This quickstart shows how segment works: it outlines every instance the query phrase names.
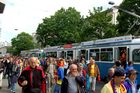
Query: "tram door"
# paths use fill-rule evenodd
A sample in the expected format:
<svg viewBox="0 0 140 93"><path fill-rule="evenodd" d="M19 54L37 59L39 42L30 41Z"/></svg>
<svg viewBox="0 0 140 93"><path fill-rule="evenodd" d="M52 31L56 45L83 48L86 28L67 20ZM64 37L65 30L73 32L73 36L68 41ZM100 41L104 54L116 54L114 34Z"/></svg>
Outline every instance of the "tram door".
<svg viewBox="0 0 140 93"><path fill-rule="evenodd" d="M117 60L121 60L119 61L123 60L123 61L127 59L127 47L115 47L114 50L114 60L116 61Z"/></svg>
<svg viewBox="0 0 140 93"><path fill-rule="evenodd" d="M119 60L120 60L122 65L126 64L126 62L130 61L128 60L129 58L128 59L129 55L129 48L125 47L115 47L114 50L114 61Z"/></svg>

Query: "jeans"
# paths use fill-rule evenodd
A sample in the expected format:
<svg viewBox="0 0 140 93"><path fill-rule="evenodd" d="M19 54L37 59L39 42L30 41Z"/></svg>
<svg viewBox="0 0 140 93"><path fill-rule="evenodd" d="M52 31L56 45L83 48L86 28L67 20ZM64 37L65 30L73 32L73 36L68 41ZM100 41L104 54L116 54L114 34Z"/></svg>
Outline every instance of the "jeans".
<svg viewBox="0 0 140 93"><path fill-rule="evenodd" d="M61 85L57 84L55 84L54 87L54 93L61 93Z"/></svg>
<svg viewBox="0 0 140 93"><path fill-rule="evenodd" d="M95 91L96 81L96 77L89 77L90 85L90 89L93 91Z"/></svg>
<svg viewBox="0 0 140 93"><path fill-rule="evenodd" d="M8 75L8 88L12 87L11 86L11 76Z"/></svg>
<svg viewBox="0 0 140 93"><path fill-rule="evenodd" d="M16 83L12 83L11 85L11 89L14 93L16 90Z"/></svg>

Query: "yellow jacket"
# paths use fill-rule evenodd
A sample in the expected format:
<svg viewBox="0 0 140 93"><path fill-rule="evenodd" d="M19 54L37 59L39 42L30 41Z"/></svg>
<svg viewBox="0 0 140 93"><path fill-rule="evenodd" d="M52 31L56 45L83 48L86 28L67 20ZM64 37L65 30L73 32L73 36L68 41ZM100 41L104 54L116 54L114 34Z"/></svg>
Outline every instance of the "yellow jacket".
<svg viewBox="0 0 140 93"><path fill-rule="evenodd" d="M111 85L111 81L106 84L104 86L101 91L101 93L114 93ZM127 91L124 85L122 84L121 83L120 87L115 87L117 93L127 93Z"/></svg>
<svg viewBox="0 0 140 93"><path fill-rule="evenodd" d="M97 64L95 63L89 63L88 66L88 72L89 76L93 76L98 77L96 76L100 75L100 72ZM92 74L90 73L92 69L92 65L94 65L94 75L90 75Z"/></svg>

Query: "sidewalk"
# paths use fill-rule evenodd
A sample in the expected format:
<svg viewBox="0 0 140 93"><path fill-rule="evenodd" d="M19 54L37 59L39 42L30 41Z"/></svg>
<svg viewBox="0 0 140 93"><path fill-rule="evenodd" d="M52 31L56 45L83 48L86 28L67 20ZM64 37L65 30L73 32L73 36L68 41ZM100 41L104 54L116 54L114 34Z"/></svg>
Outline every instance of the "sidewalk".
<svg viewBox="0 0 140 93"><path fill-rule="evenodd" d="M97 81L96 84L96 93L100 93L102 88L103 87L105 83L102 81Z"/></svg>
<svg viewBox="0 0 140 93"><path fill-rule="evenodd" d="M11 90L7 88L8 84L7 79L3 79L3 85L1 91L0 89L0 93L12 93L9 91ZM97 81L96 86L96 93L100 93L101 90L105 83L101 81L99 81L101 82ZM17 86L16 93L21 93L21 87L19 87L18 83Z"/></svg>

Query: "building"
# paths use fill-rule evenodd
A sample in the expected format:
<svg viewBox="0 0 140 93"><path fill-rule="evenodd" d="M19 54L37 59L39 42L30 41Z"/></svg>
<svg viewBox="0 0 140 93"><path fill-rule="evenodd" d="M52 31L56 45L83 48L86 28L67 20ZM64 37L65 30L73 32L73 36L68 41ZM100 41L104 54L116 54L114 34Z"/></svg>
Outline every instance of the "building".
<svg viewBox="0 0 140 93"><path fill-rule="evenodd" d="M111 15L112 13L112 18L111 23L116 25L117 24L118 24L117 18L118 14L119 14L118 9L117 9L113 7L112 6L112 11Z"/></svg>
<svg viewBox="0 0 140 93"><path fill-rule="evenodd" d="M0 57L7 56L5 55L9 55L11 54L7 53L7 48L11 46L11 43L9 43L6 41L4 42L0 42Z"/></svg>
<svg viewBox="0 0 140 93"><path fill-rule="evenodd" d="M9 56L11 54L7 53L7 46L3 46L5 47L1 47L0 50L0 57Z"/></svg>
<svg viewBox="0 0 140 93"><path fill-rule="evenodd" d="M35 32L33 34L32 32L33 42L37 43L37 38L36 40L37 36Z"/></svg>

